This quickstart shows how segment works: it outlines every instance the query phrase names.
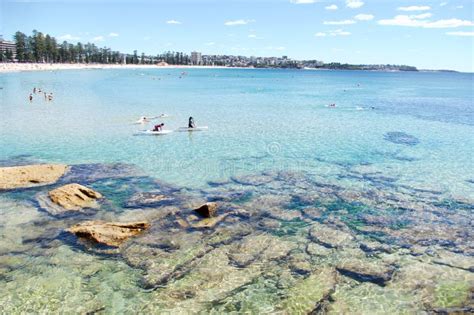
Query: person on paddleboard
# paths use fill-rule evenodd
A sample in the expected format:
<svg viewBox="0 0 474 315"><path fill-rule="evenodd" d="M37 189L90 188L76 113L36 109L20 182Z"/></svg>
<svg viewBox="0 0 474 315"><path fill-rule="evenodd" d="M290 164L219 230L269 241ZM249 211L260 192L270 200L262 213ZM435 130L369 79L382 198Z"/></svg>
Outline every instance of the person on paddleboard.
<svg viewBox="0 0 474 315"><path fill-rule="evenodd" d="M188 128L195 128L195 125L193 117L189 117Z"/></svg>
<svg viewBox="0 0 474 315"><path fill-rule="evenodd" d="M164 123L160 123L162 124L155 125L153 131L162 131L162 127L164 126Z"/></svg>

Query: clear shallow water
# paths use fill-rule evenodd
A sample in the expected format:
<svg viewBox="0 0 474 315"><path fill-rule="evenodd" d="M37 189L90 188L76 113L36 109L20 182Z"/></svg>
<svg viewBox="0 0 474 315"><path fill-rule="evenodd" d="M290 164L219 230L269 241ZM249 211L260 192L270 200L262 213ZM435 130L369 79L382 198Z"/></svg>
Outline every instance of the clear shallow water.
<svg viewBox="0 0 474 315"><path fill-rule="evenodd" d="M156 69L152 70L122 70L42 72L3 74L1 96L1 158L7 159L20 154L28 154L38 159L70 163L101 162L129 162L142 167L148 174L169 182L187 186L202 186L208 181L237 174L275 168L294 168L319 172L331 171L340 163L347 165L370 163L378 170L396 177L407 184L462 194L472 193L472 184L465 182L474 178L472 153L474 142L473 74L445 73L399 73L320 71L252 70L223 69L217 70L187 70L188 74L180 79L181 70ZM163 120L169 129L185 126L190 115L194 116L198 125L209 125L210 131L192 134L177 133L161 137L141 137L132 135L140 126L130 124L143 115L158 115L163 112L173 116ZM398 131L412 135L420 140L417 146L395 144L384 140L384 133ZM38 96L31 105L26 98L34 85L55 93L55 99L50 104ZM326 108L329 103L336 103L338 108Z"/></svg>
<svg viewBox="0 0 474 315"><path fill-rule="evenodd" d="M0 310L9 313L34 312L73 312L132 313L136 312L207 313L239 312L305 314L312 310L354 314L419 313L467 308L472 303L474 239L472 232L474 197L474 129L473 74L448 73L396 73L220 69L216 70L191 69L180 79L181 70L158 69L154 70L93 70L2 74L0 78L0 158L2 165L39 162L61 162L76 165L58 185L0 193ZM153 228L117 249L100 248L63 232L74 223L93 219L126 221L149 220ZM54 218L38 201L54 186L76 181L102 192L106 198L97 212ZM178 133L158 137L132 136L141 127L131 124L142 115L172 114L163 121L170 130L186 125L188 116L193 115L198 125L209 125L208 132ZM220 212L231 214L211 230L177 225L178 218L194 225L191 208L207 200L220 202ZM172 198L171 204L129 204L139 192L165 193ZM53 103L37 96L31 104L26 98L34 86L55 94ZM337 108L325 107L336 102Z"/></svg>

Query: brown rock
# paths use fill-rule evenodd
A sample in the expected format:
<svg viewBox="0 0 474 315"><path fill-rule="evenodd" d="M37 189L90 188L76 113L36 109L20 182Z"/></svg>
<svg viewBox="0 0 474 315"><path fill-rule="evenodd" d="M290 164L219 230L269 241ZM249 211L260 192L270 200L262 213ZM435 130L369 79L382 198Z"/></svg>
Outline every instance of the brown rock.
<svg viewBox="0 0 474 315"><path fill-rule="evenodd" d="M79 184L74 183L72 184L64 185L49 192L49 196L52 201L57 204L68 210L78 210L82 208L96 208L97 204L96 199L102 198L101 194L87 187L83 186Z"/></svg>
<svg viewBox="0 0 474 315"><path fill-rule="evenodd" d="M219 222L223 221L226 217L230 215L232 213L227 213L216 217L206 218L201 220L196 223L192 224L192 227L195 228L211 228L218 224Z"/></svg>
<svg viewBox="0 0 474 315"><path fill-rule="evenodd" d="M354 279L360 282L368 281L382 286L391 279L393 274L394 270L391 266L383 264L381 261L373 261L357 259L350 259L352 260L345 261L338 265L336 268L339 273Z"/></svg>
<svg viewBox="0 0 474 315"><path fill-rule="evenodd" d="M33 165L9 167L4 167L0 168L0 190L19 188L23 188L46 185L55 183L68 169L68 165L58 164L55 165L51 164L42 164L40 165Z"/></svg>
<svg viewBox="0 0 474 315"><path fill-rule="evenodd" d="M328 248L340 248L349 245L353 241L353 237L348 233L338 230L332 228L328 226L318 223L314 223L309 231L309 238L313 241L322 245Z"/></svg>
<svg viewBox="0 0 474 315"><path fill-rule="evenodd" d="M215 217L216 215L218 206L217 203L213 202L210 202L206 203L200 207L193 210L202 216L208 218Z"/></svg>
<svg viewBox="0 0 474 315"><path fill-rule="evenodd" d="M68 229L67 231L81 237L85 237L106 245L117 247L131 237L140 233L144 230L148 229L151 225L147 222L131 222L127 223L115 222L93 221L87 221L75 225Z"/></svg>
<svg viewBox="0 0 474 315"><path fill-rule="evenodd" d="M187 228L189 227L189 223L185 220L181 218L178 218L174 221L182 228Z"/></svg>

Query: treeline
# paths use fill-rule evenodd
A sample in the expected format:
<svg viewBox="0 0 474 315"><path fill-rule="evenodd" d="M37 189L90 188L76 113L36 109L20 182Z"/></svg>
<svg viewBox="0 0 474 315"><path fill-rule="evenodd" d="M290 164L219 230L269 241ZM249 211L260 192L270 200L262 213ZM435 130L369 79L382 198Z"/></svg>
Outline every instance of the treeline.
<svg viewBox="0 0 474 315"><path fill-rule="evenodd" d="M0 62L4 62L13 61L14 59L13 51L9 49L5 50L0 50Z"/></svg>
<svg viewBox="0 0 474 315"><path fill-rule="evenodd" d="M178 65L186 65L190 63L190 57L184 53L178 52L167 52L153 56L143 54L139 55L136 49L133 54L127 54L115 51L107 47L98 47L93 43L84 43L78 42L74 44L66 41L60 43L53 37L47 34L34 30L30 36L18 31L14 34L14 42L16 46L16 61L21 62L48 63L89 63L112 64L126 63L129 64L154 64L163 61L169 64ZM13 53L10 51L2 51L1 61L13 61Z"/></svg>
<svg viewBox="0 0 474 315"><path fill-rule="evenodd" d="M316 68L320 68L338 70L380 70L391 71L389 70L398 71L418 71L416 67L412 66L402 65L392 65L388 64L384 65L357 65L351 64L331 63L325 63L316 67Z"/></svg>

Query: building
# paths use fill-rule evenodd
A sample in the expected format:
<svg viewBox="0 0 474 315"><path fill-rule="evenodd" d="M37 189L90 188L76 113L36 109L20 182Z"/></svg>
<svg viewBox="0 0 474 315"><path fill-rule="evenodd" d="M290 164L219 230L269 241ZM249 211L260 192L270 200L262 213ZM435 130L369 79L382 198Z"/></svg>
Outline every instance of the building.
<svg viewBox="0 0 474 315"><path fill-rule="evenodd" d="M202 56L201 52L197 52L193 51L192 53L191 51L191 61L192 65L202 65Z"/></svg>
<svg viewBox="0 0 474 315"><path fill-rule="evenodd" d="M16 46L14 42L9 41L5 41L1 35L0 36L0 51L4 52L5 54L7 51L11 51L13 59L17 58L16 57Z"/></svg>

